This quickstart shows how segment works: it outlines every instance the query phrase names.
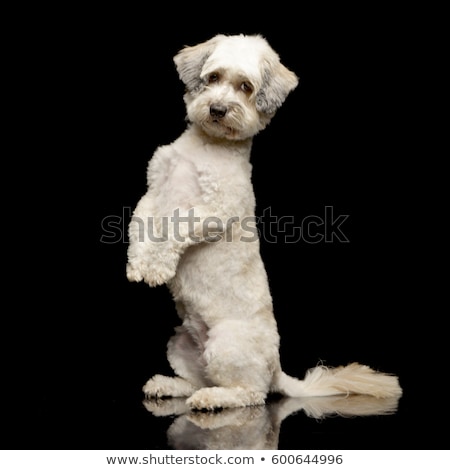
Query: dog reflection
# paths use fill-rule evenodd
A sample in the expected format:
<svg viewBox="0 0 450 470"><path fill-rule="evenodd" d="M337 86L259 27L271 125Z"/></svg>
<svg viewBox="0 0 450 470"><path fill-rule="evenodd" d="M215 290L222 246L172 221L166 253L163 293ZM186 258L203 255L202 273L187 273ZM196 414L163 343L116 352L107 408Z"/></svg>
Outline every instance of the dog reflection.
<svg viewBox="0 0 450 470"><path fill-rule="evenodd" d="M310 418L321 419L334 416L347 417L359 417L377 415L387 415L396 413L399 397L379 399L370 396L356 395L346 396L340 396L303 398L284 398L266 405L228 409L211 412L192 411L188 407L184 398L177 399L157 400L153 399L144 401L144 407L155 416L176 416L167 433L169 446L176 450L277 450L280 428L283 420L290 415L302 411Z"/></svg>

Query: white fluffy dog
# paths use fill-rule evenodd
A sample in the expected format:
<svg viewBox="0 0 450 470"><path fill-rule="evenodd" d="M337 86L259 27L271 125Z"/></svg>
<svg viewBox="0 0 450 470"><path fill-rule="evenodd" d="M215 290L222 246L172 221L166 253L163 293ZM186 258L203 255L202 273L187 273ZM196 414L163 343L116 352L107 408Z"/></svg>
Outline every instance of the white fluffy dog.
<svg viewBox="0 0 450 470"><path fill-rule="evenodd" d="M183 49L173 58L178 72L186 87L185 100L189 125L183 134L171 144L157 148L148 166L148 191L138 203L129 226L127 277L131 281L144 281L151 286L167 284L173 296L182 324L168 343L167 356L176 377L154 376L142 388L147 397L186 397L188 406L193 409L211 409L264 404L268 393L278 393L291 397L321 396L343 394L366 394L378 397L400 396L401 392L397 377L375 371L366 366L354 363L345 367L331 368L319 366L309 370L302 381L282 372L279 355L279 339L266 272L261 258L254 214L255 200L251 180L250 154L253 136L266 127L287 96L298 84L297 76L281 63L279 57L262 36L218 35L203 43Z"/></svg>

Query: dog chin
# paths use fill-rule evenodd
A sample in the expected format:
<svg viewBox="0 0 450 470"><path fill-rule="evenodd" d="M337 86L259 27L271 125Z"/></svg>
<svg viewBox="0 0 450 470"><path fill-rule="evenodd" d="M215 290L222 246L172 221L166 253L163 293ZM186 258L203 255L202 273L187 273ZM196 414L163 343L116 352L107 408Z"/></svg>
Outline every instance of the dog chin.
<svg viewBox="0 0 450 470"><path fill-rule="evenodd" d="M246 121L246 126L240 126L241 122L234 119L214 119L214 118L202 116L201 118L192 113L189 117L189 120L201 127L204 132L212 138L223 139L234 141L245 140L252 138L261 130L265 128L270 119L265 120L261 119L252 122Z"/></svg>
<svg viewBox="0 0 450 470"><path fill-rule="evenodd" d="M222 122L218 121L211 120L207 120L200 123L200 125L206 134L207 134L211 137L232 140L241 140L247 138L248 136L242 134L242 131L233 127L229 126Z"/></svg>

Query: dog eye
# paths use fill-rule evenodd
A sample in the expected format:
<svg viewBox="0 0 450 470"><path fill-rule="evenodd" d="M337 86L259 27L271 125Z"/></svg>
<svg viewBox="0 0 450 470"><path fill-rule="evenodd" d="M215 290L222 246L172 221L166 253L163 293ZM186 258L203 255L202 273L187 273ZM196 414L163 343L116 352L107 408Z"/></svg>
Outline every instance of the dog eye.
<svg viewBox="0 0 450 470"><path fill-rule="evenodd" d="M252 92L253 90L253 88L249 82L242 82L241 87L240 85L241 90L248 94Z"/></svg>
<svg viewBox="0 0 450 470"><path fill-rule="evenodd" d="M219 81L219 74L217 73L211 73L208 78L208 83L213 83Z"/></svg>

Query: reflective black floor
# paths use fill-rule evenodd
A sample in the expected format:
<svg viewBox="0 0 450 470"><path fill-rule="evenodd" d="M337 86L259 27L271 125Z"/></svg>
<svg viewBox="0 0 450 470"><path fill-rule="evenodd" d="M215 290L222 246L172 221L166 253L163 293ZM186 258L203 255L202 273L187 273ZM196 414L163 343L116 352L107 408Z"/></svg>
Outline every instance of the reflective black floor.
<svg viewBox="0 0 450 470"><path fill-rule="evenodd" d="M58 395L37 394L35 404L31 400L23 406L21 416L14 424L15 433L8 436L13 442L6 448L57 449L150 449L158 450L195 449L268 449L291 450L312 449L316 450L351 449L448 449L447 437L437 423L445 417L446 411L433 414L430 408L439 409L438 399L432 404L429 397L422 400L420 393L407 389L400 399L377 399L359 396L300 399L271 397L265 406L223 410L212 412L189 412L182 399L144 401L137 387L130 392L127 388L104 390L104 394L85 383L85 387L74 387L72 391Z"/></svg>
<svg viewBox="0 0 450 470"><path fill-rule="evenodd" d="M213 413L195 412L186 412L184 401L172 400L165 402L145 402L143 406L155 416L173 416L166 433L168 447L175 449L283 449L312 444L310 437L316 433L323 434L332 431L334 422L325 423L324 419L341 421L346 418L355 418L384 417L396 412L398 400L376 400L357 396L345 398L290 399L277 400L265 406L225 410ZM290 417L292 422L283 429L283 422ZM347 426L341 424L341 432L345 434ZM297 426L297 432L293 431L292 425ZM355 429L358 424L354 422Z"/></svg>

